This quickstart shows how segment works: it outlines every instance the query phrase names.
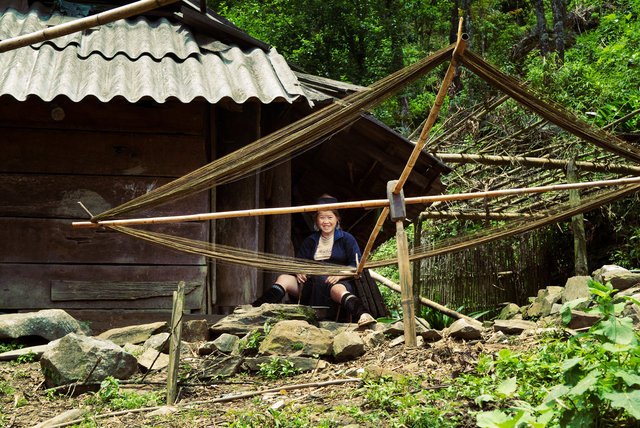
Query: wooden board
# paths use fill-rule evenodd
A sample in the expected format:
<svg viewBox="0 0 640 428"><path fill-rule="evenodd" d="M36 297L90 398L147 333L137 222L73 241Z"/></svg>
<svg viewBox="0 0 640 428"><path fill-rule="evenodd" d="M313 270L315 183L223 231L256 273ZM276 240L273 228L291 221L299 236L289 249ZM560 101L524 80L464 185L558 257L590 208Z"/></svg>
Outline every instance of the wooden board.
<svg viewBox="0 0 640 428"><path fill-rule="evenodd" d="M111 175L139 175L169 177L181 176L207 163L207 156L204 137L196 136L103 132L92 132L65 130L50 130L0 127L0 150L3 154L0 158L0 172Z"/></svg>
<svg viewBox="0 0 640 428"><path fill-rule="evenodd" d="M15 174L0 174L0 217L24 217L63 218L85 220L89 216L77 202L80 201L95 215L128 201L168 182L169 178L94 176L87 175L75 176L71 175ZM209 212L209 194L204 192L175 202L139 212L140 217Z"/></svg>
<svg viewBox="0 0 640 428"><path fill-rule="evenodd" d="M90 264L94 263L125 264L183 264L200 265L205 263L202 257L155 246L149 243L110 230L94 229L73 229L69 220L59 220L31 218L0 218L0 263L67 263ZM180 224L154 226L151 230L201 240L207 240L207 225L199 223L182 223Z"/></svg>
<svg viewBox="0 0 640 428"><path fill-rule="evenodd" d="M171 309L172 300L171 296L158 296L154 290L149 290L150 297L127 300L85 300L51 301L52 285L56 281L59 285L62 281L91 282L97 281L117 283L138 282L172 284L174 289L181 280L194 284L201 284L188 295L185 303L188 310L201 309L203 287L207 277L207 266L136 266L118 265L24 264L0 264L0 307L4 309L21 309L65 308L86 309L92 308L115 309Z"/></svg>
<svg viewBox="0 0 640 428"><path fill-rule="evenodd" d="M10 96L0 97L0 127L55 129L130 132L145 132L155 134L194 135L204 135L206 126L205 113L208 106L205 102L193 102L186 104L171 100L161 104L152 101L139 101L134 104L122 99L114 99L106 103L90 98L75 102L61 96L48 103L35 97L21 103ZM52 119L52 110L57 107L62 108L65 117L58 121ZM96 138L87 141L88 146Z"/></svg>
<svg viewBox="0 0 640 428"><path fill-rule="evenodd" d="M85 281L51 280L51 301L96 300L131 300L154 297L165 296L171 296L176 287L175 282L159 281L132 282L124 281L105 281L99 280ZM185 293L190 293L202 285L194 282L185 283Z"/></svg>

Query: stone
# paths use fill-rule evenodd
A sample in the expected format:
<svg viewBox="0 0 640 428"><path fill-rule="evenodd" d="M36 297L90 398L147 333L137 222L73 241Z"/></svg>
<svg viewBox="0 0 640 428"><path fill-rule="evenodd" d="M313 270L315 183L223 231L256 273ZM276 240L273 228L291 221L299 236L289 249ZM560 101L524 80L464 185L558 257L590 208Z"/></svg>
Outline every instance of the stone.
<svg viewBox="0 0 640 428"><path fill-rule="evenodd" d="M513 303L507 303L498 316L498 319L504 320L513 318L516 314L520 313L521 309L519 306Z"/></svg>
<svg viewBox="0 0 640 428"><path fill-rule="evenodd" d="M240 340L237 336L225 333L222 334L212 342L217 350L223 353L230 354L233 352L238 350Z"/></svg>
<svg viewBox="0 0 640 428"><path fill-rule="evenodd" d="M148 340L152 335L164 332L169 332L169 326L167 322L156 322L154 323L136 325L108 330L100 334L98 338L109 340L118 345L121 346L127 343L137 344L141 344Z"/></svg>
<svg viewBox="0 0 640 428"><path fill-rule="evenodd" d="M47 344L27 347L5 352L0 354L0 361L10 361L15 360L19 357L24 355L33 354L35 359L40 359L41 355L49 348L51 343Z"/></svg>
<svg viewBox="0 0 640 428"><path fill-rule="evenodd" d="M354 331L358 329L357 324L353 323L343 323L332 321L319 321L319 327L325 329L329 331L334 335L342 332L349 331Z"/></svg>
<svg viewBox="0 0 640 428"><path fill-rule="evenodd" d="M182 334L181 339L186 342L204 342L208 341L210 337L209 328L206 320L191 320L183 323Z"/></svg>
<svg viewBox="0 0 640 428"><path fill-rule="evenodd" d="M577 310L571 310L571 319L567 326L569 329L578 330L582 329L589 328L595 324L602 316L598 314L592 314Z"/></svg>
<svg viewBox="0 0 640 428"><path fill-rule="evenodd" d="M483 328L479 324L471 323L464 319L458 319L445 330L445 334L450 337L467 340L473 340L482 338Z"/></svg>
<svg viewBox="0 0 640 428"><path fill-rule="evenodd" d="M45 428L57 426L63 426L64 423L78 419L82 419L85 410L81 409L72 409L64 412L52 418L33 426L33 428Z"/></svg>
<svg viewBox="0 0 640 428"><path fill-rule="evenodd" d="M384 333L380 331L373 331L368 333L362 338L364 342L366 348L371 349L383 344L386 340L386 337Z"/></svg>
<svg viewBox="0 0 640 428"><path fill-rule="evenodd" d="M594 280L602 284L606 284L606 282L610 282L614 289L625 290L640 284L640 273L633 273L626 269L616 265L605 265L592 273Z"/></svg>
<svg viewBox="0 0 640 428"><path fill-rule="evenodd" d="M171 335L167 332L163 332L161 333L155 334L150 337L144 342L143 347L146 349L153 349L160 352L169 353L170 343L169 336Z"/></svg>
<svg viewBox="0 0 640 428"><path fill-rule="evenodd" d="M160 370L167 367L169 364L169 355L160 352L152 348L148 348L137 358L138 364L144 373L150 370Z"/></svg>
<svg viewBox="0 0 640 428"><path fill-rule="evenodd" d="M91 335L91 330L86 325L79 322L63 310L57 309L49 309L36 312L24 313L4 314L0 315L0 339L17 339L23 337L40 337L47 342L63 337L70 333L86 335Z"/></svg>
<svg viewBox="0 0 640 428"><path fill-rule="evenodd" d="M79 381L99 382L110 376L119 379L126 379L138 371L137 359L114 343L107 340L70 333L59 340L43 353L40 362L41 368L45 378L45 382L48 387L53 387Z"/></svg>
<svg viewBox="0 0 640 428"><path fill-rule="evenodd" d="M538 295L528 309L527 314L529 318L541 318L550 315L554 303L557 303L561 300L564 287L550 286L546 288L538 291Z"/></svg>
<svg viewBox="0 0 640 428"><path fill-rule="evenodd" d="M442 334L436 330L432 329L430 329L420 334L420 336L423 340L427 341L432 342L438 341L442 339Z"/></svg>
<svg viewBox="0 0 640 428"><path fill-rule="evenodd" d="M488 344L506 343L508 341L508 337L501 331L496 331L496 332L492 334L488 340L485 342Z"/></svg>
<svg viewBox="0 0 640 428"><path fill-rule="evenodd" d="M225 317L210 327L210 332L215 336L225 333L233 334L241 337L255 330L263 331L265 322L273 324L283 320L304 320L314 325L318 324L314 310L309 306L303 305L281 304L263 304L262 306L255 308L250 305L243 305L236 308L233 313Z"/></svg>
<svg viewBox="0 0 640 428"><path fill-rule="evenodd" d="M333 356L338 361L348 361L357 358L365 353L365 343L357 332L343 332L336 335L333 340Z"/></svg>
<svg viewBox="0 0 640 428"><path fill-rule="evenodd" d="M627 317L631 318L634 326L634 330L640 330L640 306L632 302L628 302L625 306L621 314L623 317ZM0 356L1 359L1 353Z"/></svg>
<svg viewBox="0 0 640 428"><path fill-rule="evenodd" d="M535 329L537 326L535 322L528 321L522 320L517 320L514 319L510 320L496 320L493 327L495 332L501 332L508 335L518 335L526 330Z"/></svg>
<svg viewBox="0 0 640 428"><path fill-rule="evenodd" d="M324 360L316 358L293 356L288 356L284 357L280 356L260 356L253 358L245 358L244 363L248 370L255 371L260 370L260 365L262 364L269 363L273 358L285 359L293 363L295 369L301 372L307 372L315 370L321 370L328 367L328 363Z"/></svg>
<svg viewBox="0 0 640 428"><path fill-rule="evenodd" d="M385 334L392 336L398 336L404 334L404 324L403 320L399 320L387 325L383 328ZM425 319L421 318L416 318L416 323L415 327L417 335L420 335L430 329L430 325Z"/></svg>
<svg viewBox="0 0 640 428"><path fill-rule="evenodd" d="M625 296L635 298L635 299L640 301L640 286L633 286L635 287L628 288L628 289L617 292L615 296L618 297Z"/></svg>
<svg viewBox="0 0 640 428"><path fill-rule="evenodd" d="M243 358L238 356L222 356L217 358L205 361L201 370L198 370L198 376L200 379L219 378L223 378L230 377L236 374L243 362Z"/></svg>
<svg viewBox="0 0 640 428"><path fill-rule="evenodd" d="M326 356L331 355L332 351L332 344L331 335L329 331L313 326L305 321L297 320L288 320L286 321L281 321L274 325L269 333L259 347L259 353L263 355L287 355L296 354L304 356L315 356L313 355Z"/></svg>
<svg viewBox="0 0 640 428"><path fill-rule="evenodd" d="M564 305L564 303L575 300L581 298L590 298L590 293L588 285L588 281L593 278L590 276L574 276L567 279L561 301Z"/></svg>
<svg viewBox="0 0 640 428"><path fill-rule="evenodd" d="M162 417L170 416L171 415L178 412L180 410L176 407L172 406L163 406L153 411L145 414L145 418Z"/></svg>
<svg viewBox="0 0 640 428"><path fill-rule="evenodd" d="M375 365L370 365L363 368L365 369L363 377L366 379L378 380L383 377L389 377L395 381L401 381L404 377L403 375L397 372Z"/></svg>
<svg viewBox="0 0 640 428"><path fill-rule="evenodd" d="M399 335L401 336L396 337L389 342L388 346L391 348L401 345L405 343L405 339L404 335Z"/></svg>

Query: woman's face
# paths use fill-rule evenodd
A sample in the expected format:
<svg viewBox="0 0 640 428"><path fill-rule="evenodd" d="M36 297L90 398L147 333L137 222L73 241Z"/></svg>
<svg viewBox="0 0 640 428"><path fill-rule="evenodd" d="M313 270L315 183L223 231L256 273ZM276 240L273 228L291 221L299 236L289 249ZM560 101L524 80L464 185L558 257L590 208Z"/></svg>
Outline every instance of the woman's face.
<svg viewBox="0 0 640 428"><path fill-rule="evenodd" d="M319 229L323 234L328 236L334 232L337 226L338 220L335 214L331 211L319 211L317 217L317 225Z"/></svg>

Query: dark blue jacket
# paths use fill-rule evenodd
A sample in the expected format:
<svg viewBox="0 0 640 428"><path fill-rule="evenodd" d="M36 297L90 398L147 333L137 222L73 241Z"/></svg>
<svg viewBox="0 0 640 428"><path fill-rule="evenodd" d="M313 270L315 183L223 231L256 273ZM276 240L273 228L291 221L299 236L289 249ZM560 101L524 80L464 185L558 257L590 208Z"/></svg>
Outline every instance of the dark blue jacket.
<svg viewBox="0 0 640 428"><path fill-rule="evenodd" d="M357 253L358 261L361 260L361 253L358 245L354 237L347 232L338 229L334 231L334 241L331 256L326 262L340 265L357 266L356 255ZM298 258L313 260L318 243L322 232L318 231L307 237L303 242L297 254Z"/></svg>

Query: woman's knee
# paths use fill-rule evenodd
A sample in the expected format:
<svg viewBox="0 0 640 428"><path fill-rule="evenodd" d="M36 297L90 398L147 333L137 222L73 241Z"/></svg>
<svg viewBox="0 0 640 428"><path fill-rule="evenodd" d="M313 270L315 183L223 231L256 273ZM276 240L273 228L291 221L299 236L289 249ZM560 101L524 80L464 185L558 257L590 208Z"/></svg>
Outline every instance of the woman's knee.
<svg viewBox="0 0 640 428"><path fill-rule="evenodd" d="M297 296L298 292L298 285L296 277L292 275L286 274L282 274L278 276L275 282L283 287L287 293Z"/></svg>
<svg viewBox="0 0 640 428"><path fill-rule="evenodd" d="M331 286L330 291L330 295L332 300L338 303L340 303L342 296L348 291L345 285L339 282Z"/></svg>

